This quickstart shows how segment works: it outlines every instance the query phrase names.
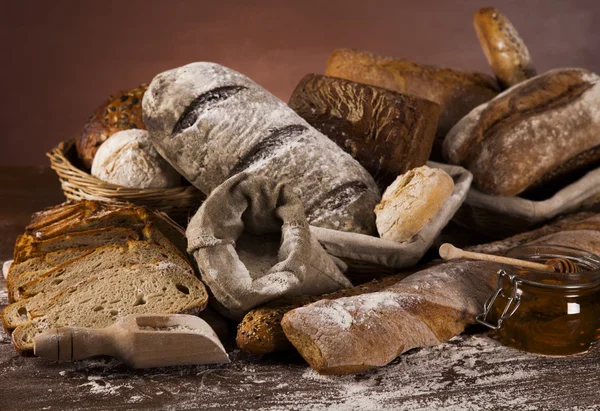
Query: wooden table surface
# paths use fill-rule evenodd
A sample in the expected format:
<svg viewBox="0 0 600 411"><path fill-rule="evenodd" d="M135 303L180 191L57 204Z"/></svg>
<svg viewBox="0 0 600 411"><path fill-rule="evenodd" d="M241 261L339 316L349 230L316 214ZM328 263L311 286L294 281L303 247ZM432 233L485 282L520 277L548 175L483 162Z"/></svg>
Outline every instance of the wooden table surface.
<svg viewBox="0 0 600 411"><path fill-rule="evenodd" d="M0 331L0 410L79 410L176 409L325 410L408 410L431 409L453 410L516 409L600 409L600 350L597 346L585 354L561 358L531 355L501 346L478 328L439 346L415 350L401 356L390 365L354 376L328 377L316 375L296 353L280 354L266 358L250 357L236 350L230 352L232 364L217 366L193 366L131 371L115 360L101 359L71 363L60 363L32 358L21 358L14 352L8 335ZM63 201L55 175L47 169L0 167L0 261L10 258L15 237L22 231L32 212ZM0 308L7 304L5 283L0 279Z"/></svg>

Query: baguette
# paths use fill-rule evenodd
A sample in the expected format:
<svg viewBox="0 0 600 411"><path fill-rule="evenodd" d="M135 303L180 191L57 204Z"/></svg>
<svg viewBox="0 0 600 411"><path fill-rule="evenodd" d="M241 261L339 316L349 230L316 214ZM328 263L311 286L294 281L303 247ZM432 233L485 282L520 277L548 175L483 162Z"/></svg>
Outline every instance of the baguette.
<svg viewBox="0 0 600 411"><path fill-rule="evenodd" d="M331 300L324 300L290 311L283 317L281 324L287 338L314 369L323 374L339 374L356 373L373 367L385 365L402 353L413 348L439 344L462 332L466 326L475 322L475 316L481 312L483 304L493 291L496 283L496 272L501 266L493 263L466 261L462 260L435 266L416 273L397 283L378 292Z"/></svg>

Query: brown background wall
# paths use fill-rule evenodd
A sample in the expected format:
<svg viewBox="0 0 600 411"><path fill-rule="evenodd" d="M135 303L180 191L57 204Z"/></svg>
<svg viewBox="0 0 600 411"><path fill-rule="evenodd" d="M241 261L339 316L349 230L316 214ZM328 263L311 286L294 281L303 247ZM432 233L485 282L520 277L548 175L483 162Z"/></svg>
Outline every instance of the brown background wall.
<svg viewBox="0 0 600 411"><path fill-rule="evenodd" d="M528 45L539 72L562 66L579 66L600 73L600 0L535 1L527 0L489 2L476 0L448 1L420 0L416 1L306 0L255 1L111 0L94 1L70 0L0 0L0 36L2 93L0 165L17 164L48 164L43 154L59 141L76 135L88 116L110 93L148 81L158 72L194 61L214 61L231 67L249 76L284 100L288 98L298 80L307 72L322 72L329 52L337 47L355 47L432 64L489 72L472 27L472 15L479 7L493 5L508 15Z"/></svg>

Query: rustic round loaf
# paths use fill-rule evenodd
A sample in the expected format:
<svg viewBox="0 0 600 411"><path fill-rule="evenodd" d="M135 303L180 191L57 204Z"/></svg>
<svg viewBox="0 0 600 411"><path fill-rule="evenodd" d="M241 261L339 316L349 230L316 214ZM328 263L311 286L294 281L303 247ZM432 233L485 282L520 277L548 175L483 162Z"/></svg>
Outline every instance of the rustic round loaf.
<svg viewBox="0 0 600 411"><path fill-rule="evenodd" d="M312 127L283 102L242 74L214 63L194 63L159 74L152 81L143 99L143 118L156 148L185 178L207 195L227 179L243 171L265 176L291 186L301 198L309 222L316 226L370 234L375 232L375 218L373 210L379 199L379 194L375 181L360 164L328 138Z"/></svg>
<svg viewBox="0 0 600 411"><path fill-rule="evenodd" d="M440 169L423 166L411 170L397 178L385 191L380 202L375 209L377 229L381 238L392 241L401 242L411 239L441 208L454 189L454 181L446 172Z"/></svg>
<svg viewBox="0 0 600 411"><path fill-rule="evenodd" d="M109 138L100 146L96 154L92 165L91 174L100 180L121 186L137 188L167 188L179 186L181 182L181 176L168 162L161 157L153 146L147 130L127 130L116 133Z"/></svg>
<svg viewBox="0 0 600 411"><path fill-rule="evenodd" d="M474 26L479 40L487 60L494 73L504 88L508 88L536 75L535 69L527 47L510 21L496 9L491 7L486 7L479 10L474 17Z"/></svg>
<svg viewBox="0 0 600 411"><path fill-rule="evenodd" d="M95 155L101 144L109 137L119 131L131 129L146 129L142 119L142 108L141 104L142 98L147 88L147 84L143 84L135 88L120 92L114 96L110 96L106 102L98 108L90 117L85 125L81 134L76 140L76 148L79 158L86 169L90 170Z"/></svg>
<svg viewBox="0 0 600 411"><path fill-rule="evenodd" d="M600 76L583 69L567 68L552 70L515 85L492 100L475 108L452 129L444 141L444 156L451 163L461 165L473 173L473 181L480 190L488 194L506 196L514 196L541 181L548 185L557 180L600 164Z"/></svg>

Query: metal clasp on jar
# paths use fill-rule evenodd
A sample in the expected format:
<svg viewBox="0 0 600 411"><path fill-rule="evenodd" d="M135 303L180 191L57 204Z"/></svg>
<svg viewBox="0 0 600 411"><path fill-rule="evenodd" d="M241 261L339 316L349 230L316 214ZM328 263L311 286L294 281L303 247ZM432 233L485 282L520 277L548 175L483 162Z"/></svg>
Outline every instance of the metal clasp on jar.
<svg viewBox="0 0 600 411"><path fill-rule="evenodd" d="M500 328L504 320L510 317L515 313L519 306L521 301L521 295L522 291L518 287L520 283L517 279L517 276L513 274L509 274L502 269L498 271L498 274L497 286L495 291L487 300L484 305L484 312L476 317L477 322L490 328L496 330ZM490 322L486 319L499 295L500 296L507 299L507 303L503 310L501 315L498 319L496 325ZM505 287L504 285L505 281L509 282L508 287L509 291L509 295L506 295L504 291Z"/></svg>

